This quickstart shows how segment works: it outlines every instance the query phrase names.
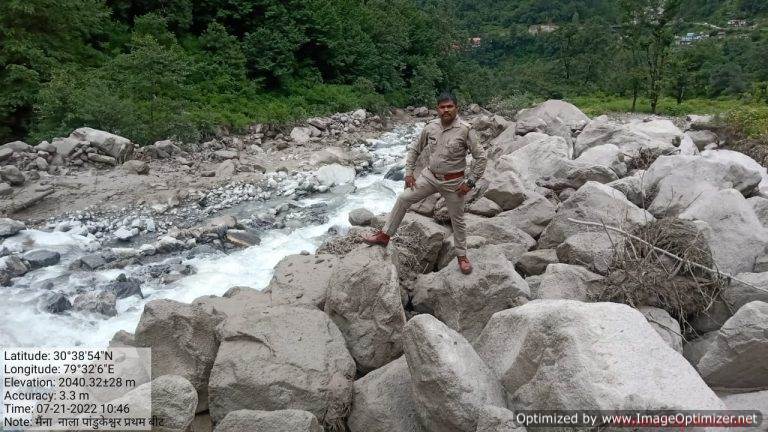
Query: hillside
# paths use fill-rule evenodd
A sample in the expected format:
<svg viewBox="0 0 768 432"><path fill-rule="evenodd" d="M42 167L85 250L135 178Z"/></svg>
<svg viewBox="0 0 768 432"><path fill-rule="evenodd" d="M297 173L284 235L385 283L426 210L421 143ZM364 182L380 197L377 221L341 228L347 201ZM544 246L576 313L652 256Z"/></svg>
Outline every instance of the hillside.
<svg viewBox="0 0 768 432"><path fill-rule="evenodd" d="M254 122L277 123L361 107L381 113L391 106L430 104L439 90L454 89L463 103L475 102L508 112L548 98L577 98L594 97L633 102L622 109L660 111L673 115L692 110L673 106L692 99L717 99L763 106L768 98L768 35L765 24L768 8L761 0L662 0L602 1L529 0L504 2L456 0L441 3L433 0L231 1L219 6L204 0L139 1L135 0L10 0L0 4L0 100L0 141L41 138L66 133L84 125L124 135L143 145L171 137L190 142L205 140L221 129L242 130ZM648 10L672 10L657 33Z"/></svg>

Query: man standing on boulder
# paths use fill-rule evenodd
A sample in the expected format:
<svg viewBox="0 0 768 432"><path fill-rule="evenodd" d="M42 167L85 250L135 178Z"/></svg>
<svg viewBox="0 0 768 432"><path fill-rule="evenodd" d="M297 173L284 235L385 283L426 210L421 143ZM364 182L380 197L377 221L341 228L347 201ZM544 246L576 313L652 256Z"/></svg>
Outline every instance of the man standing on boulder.
<svg viewBox="0 0 768 432"><path fill-rule="evenodd" d="M466 255L466 227L464 219L464 196L475 187L475 182L483 176L487 162L486 153L469 124L458 117L458 104L456 99L451 93L442 93L438 99L437 110L440 117L427 123L416 142L408 147L405 168L405 191L399 195L396 202L382 231L363 237L364 241L369 244L386 246L391 238L396 232L406 212L411 205L437 192L443 196L450 216L459 268L465 274L471 273L472 267ZM423 151L427 151L428 161L417 180L413 174L417 159ZM467 152L472 154L474 161L471 174L465 176Z"/></svg>

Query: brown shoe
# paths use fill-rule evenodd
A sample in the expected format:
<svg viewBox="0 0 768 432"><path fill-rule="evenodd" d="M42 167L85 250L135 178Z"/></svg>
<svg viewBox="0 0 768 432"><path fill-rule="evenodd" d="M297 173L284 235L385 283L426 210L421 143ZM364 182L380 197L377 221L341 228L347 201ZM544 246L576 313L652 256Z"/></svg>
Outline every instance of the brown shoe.
<svg viewBox="0 0 768 432"><path fill-rule="evenodd" d="M362 236L363 241L368 244L372 245L376 245L387 246L391 237L382 231L378 231L373 234L366 236Z"/></svg>
<svg viewBox="0 0 768 432"><path fill-rule="evenodd" d="M458 264L460 269L463 274L470 274L472 271L472 266L470 262L466 256L459 256L458 258L457 256Z"/></svg>

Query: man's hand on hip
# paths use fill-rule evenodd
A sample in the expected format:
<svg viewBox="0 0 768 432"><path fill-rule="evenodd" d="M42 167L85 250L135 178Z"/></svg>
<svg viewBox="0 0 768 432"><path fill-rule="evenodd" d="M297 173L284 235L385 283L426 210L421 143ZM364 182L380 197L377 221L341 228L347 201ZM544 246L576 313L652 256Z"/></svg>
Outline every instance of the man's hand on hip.
<svg viewBox="0 0 768 432"><path fill-rule="evenodd" d="M464 196L471 191L472 188L465 182L466 183L463 183L459 186L457 191L459 196Z"/></svg>
<svg viewBox="0 0 768 432"><path fill-rule="evenodd" d="M405 179L405 188L408 189L406 188L414 189L416 184L416 180L414 176L410 175L409 176L405 176L404 181Z"/></svg>

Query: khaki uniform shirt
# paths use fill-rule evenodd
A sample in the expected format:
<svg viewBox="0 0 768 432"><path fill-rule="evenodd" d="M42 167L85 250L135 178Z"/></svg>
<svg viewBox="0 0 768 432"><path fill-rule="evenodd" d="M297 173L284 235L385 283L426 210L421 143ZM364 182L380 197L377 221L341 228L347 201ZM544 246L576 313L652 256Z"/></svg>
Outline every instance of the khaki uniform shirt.
<svg viewBox="0 0 768 432"><path fill-rule="evenodd" d="M469 124L457 116L449 126L443 127L440 119L434 119L426 124L417 140L408 147L405 168L405 175L413 175L415 164L418 157L423 151L427 151L429 158L426 167L436 174L443 174L459 172L466 170L466 156L467 152L472 154L474 161L470 178L476 181L481 178L485 170L487 161L486 152L478 140L476 134Z"/></svg>

